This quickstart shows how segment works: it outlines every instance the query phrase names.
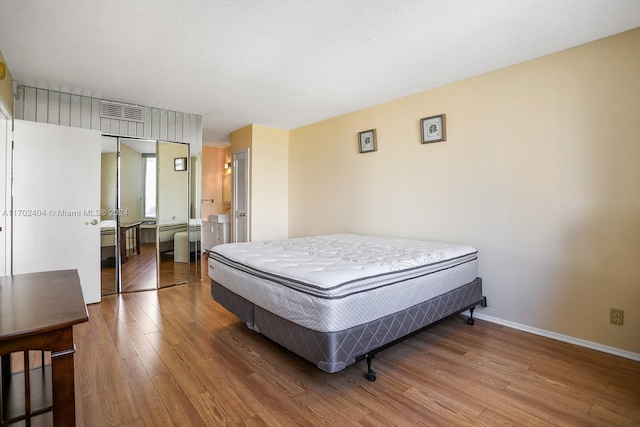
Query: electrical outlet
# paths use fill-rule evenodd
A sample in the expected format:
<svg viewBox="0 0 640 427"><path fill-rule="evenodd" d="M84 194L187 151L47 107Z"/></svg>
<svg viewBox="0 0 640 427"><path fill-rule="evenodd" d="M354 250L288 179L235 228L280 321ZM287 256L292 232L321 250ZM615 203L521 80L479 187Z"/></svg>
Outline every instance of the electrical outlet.
<svg viewBox="0 0 640 427"><path fill-rule="evenodd" d="M610 311L610 323L618 325L623 325L624 314L623 310L611 308Z"/></svg>

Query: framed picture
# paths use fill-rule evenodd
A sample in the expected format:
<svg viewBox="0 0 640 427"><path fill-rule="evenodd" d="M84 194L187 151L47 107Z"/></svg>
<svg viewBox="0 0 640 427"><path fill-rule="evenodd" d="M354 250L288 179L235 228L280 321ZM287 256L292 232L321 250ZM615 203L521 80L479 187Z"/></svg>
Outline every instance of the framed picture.
<svg viewBox="0 0 640 427"><path fill-rule="evenodd" d="M362 153L372 152L377 150L376 138L376 134L375 129L364 131L358 133L359 141L359 152Z"/></svg>
<svg viewBox="0 0 640 427"><path fill-rule="evenodd" d="M421 119L422 141L423 144L428 143L444 141L446 140L446 133L445 114L434 116Z"/></svg>
<svg viewBox="0 0 640 427"><path fill-rule="evenodd" d="M186 171L187 169L187 159L186 157L182 157L180 158L174 158L174 171Z"/></svg>

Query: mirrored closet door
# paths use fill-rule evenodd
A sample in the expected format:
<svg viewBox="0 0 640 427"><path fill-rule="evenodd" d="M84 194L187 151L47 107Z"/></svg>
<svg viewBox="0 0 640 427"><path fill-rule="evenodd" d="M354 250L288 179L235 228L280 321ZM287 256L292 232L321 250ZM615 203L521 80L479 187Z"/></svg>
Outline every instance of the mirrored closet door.
<svg viewBox="0 0 640 427"><path fill-rule="evenodd" d="M103 149L101 167L101 281L102 295L142 290L157 289L156 232L155 228L156 204L156 174L155 160L156 142L151 140L142 140L103 136Z"/></svg>
<svg viewBox="0 0 640 427"><path fill-rule="evenodd" d="M157 289L156 210L157 181L156 176L156 141L103 136L101 171L101 283L102 296L115 293Z"/></svg>
<svg viewBox="0 0 640 427"><path fill-rule="evenodd" d="M119 206L117 218L118 234L120 248L119 252L120 266L120 292L128 292L157 289L157 249L156 245L157 225L157 166L156 141L151 140L119 138Z"/></svg>
<svg viewBox="0 0 640 427"><path fill-rule="evenodd" d="M193 251L190 243L193 239L189 225L190 221L189 166L190 153L188 144L159 141L157 153L158 169L158 218L159 288L189 282L189 269Z"/></svg>
<svg viewBox="0 0 640 427"><path fill-rule="evenodd" d="M106 136L101 136L101 167L100 222L100 245L101 295L109 295L118 292L117 286L119 282L118 250L116 228L117 191L117 184L118 142L117 138Z"/></svg>
<svg viewBox="0 0 640 427"><path fill-rule="evenodd" d="M148 290L200 280L200 201L196 175L200 166L197 153L192 156L189 144L140 139L103 136L103 145L101 179L101 237L102 295Z"/></svg>

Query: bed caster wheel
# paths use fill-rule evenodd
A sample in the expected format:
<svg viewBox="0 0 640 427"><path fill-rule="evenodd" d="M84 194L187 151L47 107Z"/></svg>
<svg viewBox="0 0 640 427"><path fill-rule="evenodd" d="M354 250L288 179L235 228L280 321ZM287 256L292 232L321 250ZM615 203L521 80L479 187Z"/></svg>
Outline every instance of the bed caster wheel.
<svg viewBox="0 0 640 427"><path fill-rule="evenodd" d="M467 318L466 321L467 324L470 325L474 325L475 321L475 319L471 318Z"/></svg>

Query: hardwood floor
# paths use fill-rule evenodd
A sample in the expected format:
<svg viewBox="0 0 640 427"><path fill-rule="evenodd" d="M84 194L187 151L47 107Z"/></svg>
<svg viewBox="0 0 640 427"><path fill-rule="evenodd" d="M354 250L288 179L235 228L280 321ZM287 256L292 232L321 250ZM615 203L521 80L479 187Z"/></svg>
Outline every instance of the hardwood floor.
<svg viewBox="0 0 640 427"><path fill-rule="evenodd" d="M76 400L79 425L91 426L306 425L376 426L527 425L640 425L640 363L478 320L474 326L467 326L460 317L451 319L378 354L373 363L378 381L370 382L365 379L366 363L362 361L334 374L328 374L251 330L211 299L209 281L153 291L103 297L102 303L89 306L90 322L74 327L76 342Z"/></svg>
<svg viewBox="0 0 640 427"><path fill-rule="evenodd" d="M133 292L156 289L158 284L156 277L159 270L160 278L159 283L160 287L164 287L187 282L189 277L197 277L202 273L195 262L190 263L174 262L172 251L160 254L160 269L156 270L156 246L152 243L141 244L141 254L132 253L122 265L122 292ZM115 291L116 271L114 259L102 260L101 267L101 294L104 296L113 294ZM192 259L195 254L191 253Z"/></svg>

